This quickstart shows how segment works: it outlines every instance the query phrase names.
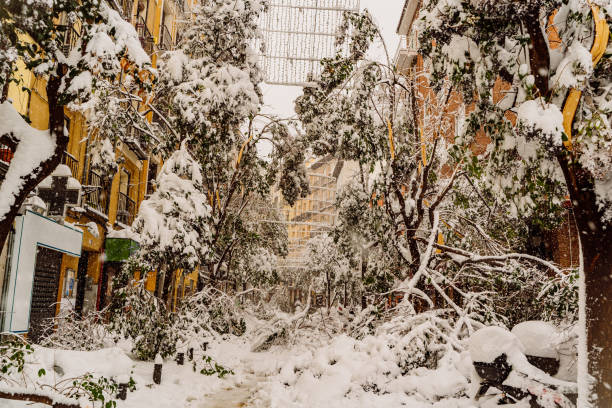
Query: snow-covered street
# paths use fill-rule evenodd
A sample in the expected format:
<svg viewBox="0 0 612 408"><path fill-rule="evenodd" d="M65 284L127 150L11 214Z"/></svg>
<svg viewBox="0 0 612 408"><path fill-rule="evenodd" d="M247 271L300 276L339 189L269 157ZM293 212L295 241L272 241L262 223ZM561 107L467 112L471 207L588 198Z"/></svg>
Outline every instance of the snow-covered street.
<svg viewBox="0 0 612 408"><path fill-rule="evenodd" d="M492 408L503 405L521 408L612 408L612 0L0 0L0 408Z"/></svg>

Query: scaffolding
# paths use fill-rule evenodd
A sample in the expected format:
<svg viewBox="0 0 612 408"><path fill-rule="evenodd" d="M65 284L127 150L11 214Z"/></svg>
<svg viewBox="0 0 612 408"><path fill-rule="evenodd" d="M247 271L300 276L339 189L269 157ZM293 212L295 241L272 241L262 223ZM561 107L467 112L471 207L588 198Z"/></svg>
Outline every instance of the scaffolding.
<svg viewBox="0 0 612 408"><path fill-rule="evenodd" d="M321 59L335 56L337 49L336 41L339 35L339 28L343 21L344 12L354 12L359 11L359 0L271 0L265 13L261 15L260 24L262 32L263 47L257 47L262 50L262 65L267 83L282 85L305 85L313 78L319 75L321 71ZM348 52L348 45L344 44L340 50L344 53Z"/></svg>
<svg viewBox="0 0 612 408"><path fill-rule="evenodd" d="M318 159L310 164L307 169L307 174L310 186L310 192L308 196L300 199L292 207L285 205L279 209L282 218L288 229L288 256L284 259L279 260L278 268L306 269L307 241L317 235L329 231L333 226L336 220L337 214L335 205L338 173L342 167L342 162L329 157Z"/></svg>

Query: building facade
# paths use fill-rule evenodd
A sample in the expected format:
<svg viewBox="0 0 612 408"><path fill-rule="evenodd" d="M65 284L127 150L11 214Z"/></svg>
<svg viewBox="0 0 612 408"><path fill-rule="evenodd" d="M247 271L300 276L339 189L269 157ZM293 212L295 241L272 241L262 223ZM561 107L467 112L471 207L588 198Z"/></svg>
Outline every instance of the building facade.
<svg viewBox="0 0 612 408"><path fill-rule="evenodd" d="M80 314L103 309L108 303L112 289L112 277L138 245L126 231L136 217L140 204L153 190L153 181L161 167L161 159L142 148L130 135L121 135L115 149L119 169L110 179L98 174L91 166L91 141L96 129L89 128L84 115L65 108L65 130L69 135L69 142L60 165L53 174L42 182L24 206L0 255L0 314L2 330L29 334L35 341L40 334L41 320L53 317L65 308ZM177 39L178 27L192 4L192 0L110 0L109 4L135 26L143 48L151 57L154 67L159 53L172 49ZM18 71L22 84L9 86L8 97L16 111L28 119L33 128L43 130L48 128L49 110L46 97L46 81L25 68L22 62L18 61ZM174 297L183 295L185 288L195 288L196 271L185 275L177 270ZM4 176L12 158L12 151L6 146L0 146L0 179ZM63 42L67 50L74 46L80 35L78 22L68 30ZM155 272L148 272L146 284L149 290L155 290Z"/></svg>
<svg viewBox="0 0 612 408"><path fill-rule="evenodd" d="M452 139L458 134L461 123L473 108L469 105L465 105L459 93L452 91L447 103L443 106L438 105L436 96L429 85L428 77L430 62L419 54L418 33L413 24L418 15L420 4L419 0L406 0L402 12L396 31L401 40L396 53L394 62L398 71L410 78L416 86L420 125L424 127L435 126L443 130L440 135L448 139ZM536 255L552 260L564 268L570 268L579 266L579 245L576 227L571 207L568 202L566 206L567 210L560 226L555 231L546 231L534 230L528 242L528 250ZM477 134L471 149L476 156L484 153L490 140L482 130ZM501 101L505 95L504 91L511 87L498 77L493 92L494 103ZM555 28L552 24L547 33L552 47L559 46L560 41ZM508 112L506 117L514 123L516 116L513 112Z"/></svg>

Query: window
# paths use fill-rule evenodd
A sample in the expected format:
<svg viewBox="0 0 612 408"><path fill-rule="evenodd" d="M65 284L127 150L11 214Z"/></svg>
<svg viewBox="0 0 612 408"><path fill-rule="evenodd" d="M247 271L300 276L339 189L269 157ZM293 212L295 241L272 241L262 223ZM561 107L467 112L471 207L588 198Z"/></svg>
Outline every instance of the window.
<svg viewBox="0 0 612 408"><path fill-rule="evenodd" d="M130 184L129 186L130 179L130 175L128 171L124 168L122 168L120 174L120 179L119 192L127 196L129 196Z"/></svg>

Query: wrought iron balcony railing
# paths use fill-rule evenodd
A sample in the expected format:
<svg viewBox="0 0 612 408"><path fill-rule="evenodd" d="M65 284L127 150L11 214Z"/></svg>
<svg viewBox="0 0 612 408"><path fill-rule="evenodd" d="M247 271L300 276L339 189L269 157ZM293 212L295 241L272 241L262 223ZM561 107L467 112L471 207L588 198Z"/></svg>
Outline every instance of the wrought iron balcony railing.
<svg viewBox="0 0 612 408"><path fill-rule="evenodd" d="M125 20L131 23L134 0L120 0L120 1L121 12Z"/></svg>
<svg viewBox="0 0 612 408"><path fill-rule="evenodd" d="M61 50L66 57L75 46L80 36L80 34L75 28L73 24L68 24L64 25L58 25L57 27L62 36Z"/></svg>
<svg viewBox="0 0 612 408"><path fill-rule="evenodd" d="M87 175L86 185L83 186L83 203L101 214L108 215L108 189L104 186L102 176L90 169Z"/></svg>
<svg viewBox="0 0 612 408"><path fill-rule="evenodd" d="M142 16L139 16L136 24L136 28L141 44L143 48L147 54L152 54L154 41L153 37L147 26L146 22Z"/></svg>
<svg viewBox="0 0 612 408"><path fill-rule="evenodd" d="M72 177L78 180L79 180L79 176L78 172L79 168L79 163L78 159L69 153L65 151L64 151L62 159L62 163L66 165L70 168L72 175Z"/></svg>
<svg viewBox="0 0 612 408"><path fill-rule="evenodd" d="M174 46L174 44L172 38L171 33L165 25L162 25L160 31L160 35L161 37L158 46L161 50L172 50Z"/></svg>
<svg viewBox="0 0 612 408"><path fill-rule="evenodd" d="M136 209L136 203L130 197L123 193L119 192L117 214L117 221L126 225L130 226L134 220Z"/></svg>

